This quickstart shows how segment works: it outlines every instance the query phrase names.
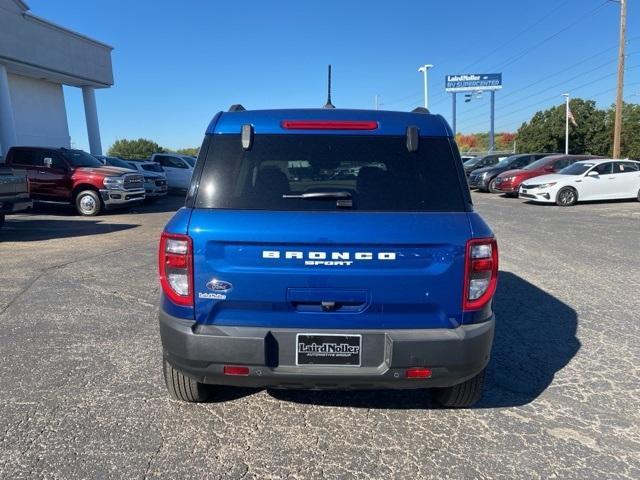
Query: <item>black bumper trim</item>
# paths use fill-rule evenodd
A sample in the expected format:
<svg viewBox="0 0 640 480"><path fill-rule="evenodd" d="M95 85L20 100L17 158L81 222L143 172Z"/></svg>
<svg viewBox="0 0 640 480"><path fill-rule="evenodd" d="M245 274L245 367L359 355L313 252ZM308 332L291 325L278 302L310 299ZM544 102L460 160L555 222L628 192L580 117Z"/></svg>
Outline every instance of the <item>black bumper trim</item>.
<svg viewBox="0 0 640 480"><path fill-rule="evenodd" d="M373 330L322 330L326 333L356 333L362 335L362 367L295 366L295 334L313 331L317 333L319 329L272 329L268 328L198 325L193 321L172 317L160 309L160 331L165 358L177 369L203 383L257 387L296 388L417 388L450 386L464 381L478 374L488 364L494 333L494 319L481 323L449 329ZM433 373L431 378L418 380L405 378L405 370L411 367L429 367ZM249 367L249 376L230 376L222 374L224 365L244 365Z"/></svg>

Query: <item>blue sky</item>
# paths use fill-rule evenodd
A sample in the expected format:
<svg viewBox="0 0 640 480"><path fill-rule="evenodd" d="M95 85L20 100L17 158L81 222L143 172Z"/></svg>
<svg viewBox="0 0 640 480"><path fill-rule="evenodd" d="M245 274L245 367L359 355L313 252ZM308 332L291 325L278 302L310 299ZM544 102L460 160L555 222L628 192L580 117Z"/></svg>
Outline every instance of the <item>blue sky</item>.
<svg viewBox="0 0 640 480"><path fill-rule="evenodd" d="M451 119L451 97L444 92L445 74L503 72L504 89L496 94L496 130L513 131L535 111L562 102L562 92L596 100L601 107L614 102L619 10L618 2L597 0L400 1L209 1L94 0L90 2L43 0L26 0L33 13L112 45L115 86L96 92L104 150L117 138L150 138L169 148L198 146L212 114L237 102L248 108L314 107L323 105L326 98L326 64L334 65L333 102L338 107L373 108L375 95L379 95L384 109L408 110L422 103L422 79L416 68L425 62L436 65L429 73L431 110ZM625 100L638 103L640 99L640 2L629 2ZM488 130L489 94L465 104L458 95L458 130L467 133ZM88 149L81 94L77 88L64 88L73 146Z"/></svg>

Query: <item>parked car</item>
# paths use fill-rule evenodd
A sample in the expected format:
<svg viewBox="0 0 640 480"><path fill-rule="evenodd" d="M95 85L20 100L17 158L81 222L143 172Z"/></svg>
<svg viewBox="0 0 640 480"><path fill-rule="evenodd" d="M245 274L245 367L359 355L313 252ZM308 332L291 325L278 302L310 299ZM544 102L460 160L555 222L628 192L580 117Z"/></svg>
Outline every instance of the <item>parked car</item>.
<svg viewBox="0 0 640 480"><path fill-rule="evenodd" d="M4 225L6 214L13 213L28 209L33 205L29 195L29 188L25 169L24 171L3 166L0 162L0 228Z"/></svg>
<svg viewBox="0 0 640 480"><path fill-rule="evenodd" d="M468 407L479 399L492 344L494 321L492 298L497 284L498 250L492 231L473 208L451 129L441 116L421 113L350 110L301 110L228 111L217 115L207 130L202 148L203 156L185 203L165 227L158 250L162 296L159 315L166 385L173 398L192 402L207 400L212 386L234 386L316 388L435 388L435 398L447 407ZM298 179L291 170L303 160L316 171L333 172L359 167L357 174L350 178Z"/></svg>
<svg viewBox="0 0 640 480"><path fill-rule="evenodd" d="M165 173L169 189L184 190L188 190L194 169L195 161L193 164L183 156L178 154L164 153L158 153L151 156L150 161L155 162L161 165Z"/></svg>
<svg viewBox="0 0 640 480"><path fill-rule="evenodd" d="M26 170L32 200L73 204L81 215L90 216L98 215L104 208L125 207L137 204L144 200L145 194L142 175L124 169L104 166L98 159L81 150L61 148L33 147L11 147L7 153L6 164Z"/></svg>
<svg viewBox="0 0 640 480"><path fill-rule="evenodd" d="M145 198L145 202L153 202L162 197L167 195L168 189L165 174L159 171L149 171L142 167L144 164L133 162L128 162L118 157L110 156L99 156L93 155L97 158L104 164L110 166L126 169L138 172L138 166L140 166L140 173L142 173L144 178ZM157 163L145 162L157 166L161 171L161 168Z"/></svg>
<svg viewBox="0 0 640 480"><path fill-rule="evenodd" d="M482 168L488 167L497 164L501 160L506 157L504 154L490 154L482 156L473 158L468 160L464 162L463 166L465 173L468 177L472 171Z"/></svg>
<svg viewBox="0 0 640 480"><path fill-rule="evenodd" d="M520 169L509 170L498 175L495 182L495 191L505 193L509 196L518 196L518 191L520 186L524 181L538 176L557 172L570 165L578 161L584 160L601 158L601 157L586 155L551 155L540 159Z"/></svg>
<svg viewBox="0 0 640 480"><path fill-rule="evenodd" d="M539 159L554 154L548 153L529 153L525 154L517 154L505 158L495 165L475 170L469 175L468 183L470 188L476 188L481 191L488 192L488 191L495 192L495 180L498 175L508 170L521 169Z"/></svg>
<svg viewBox="0 0 640 480"><path fill-rule="evenodd" d="M575 205L578 201L605 200L636 198L640 201L640 161L601 159L576 162L555 174L545 175L532 178L521 185L519 193L521 197L544 203L555 203L560 206L568 206Z"/></svg>
<svg viewBox="0 0 640 480"><path fill-rule="evenodd" d="M461 155L461 160L463 163L463 164L468 161L476 158L476 155Z"/></svg>

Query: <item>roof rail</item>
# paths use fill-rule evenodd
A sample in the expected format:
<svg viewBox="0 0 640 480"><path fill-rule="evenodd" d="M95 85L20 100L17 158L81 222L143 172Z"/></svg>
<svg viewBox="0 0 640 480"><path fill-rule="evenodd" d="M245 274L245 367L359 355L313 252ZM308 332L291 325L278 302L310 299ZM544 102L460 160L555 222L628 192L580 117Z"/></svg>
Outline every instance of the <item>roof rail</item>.
<svg viewBox="0 0 640 480"><path fill-rule="evenodd" d="M241 104L234 104L230 106L228 111L231 112L247 111L246 110Z"/></svg>
<svg viewBox="0 0 640 480"><path fill-rule="evenodd" d="M417 113L430 114L430 112L427 108L423 107L417 107L412 110L412 113Z"/></svg>

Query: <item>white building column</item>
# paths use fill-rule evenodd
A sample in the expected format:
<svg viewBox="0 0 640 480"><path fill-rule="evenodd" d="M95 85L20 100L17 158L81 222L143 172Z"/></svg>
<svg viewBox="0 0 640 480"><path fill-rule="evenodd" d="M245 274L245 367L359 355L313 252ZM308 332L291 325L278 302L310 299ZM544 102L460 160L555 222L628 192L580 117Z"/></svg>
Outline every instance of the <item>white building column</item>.
<svg viewBox="0 0 640 480"><path fill-rule="evenodd" d="M5 155L10 147L17 143L13 111L9 87L8 77L6 67L2 64L0 64L0 145L3 155Z"/></svg>
<svg viewBox="0 0 640 480"><path fill-rule="evenodd" d="M90 86L83 86L82 89L86 122L90 149L90 153L96 155L102 155L102 150L96 104L94 87Z"/></svg>

